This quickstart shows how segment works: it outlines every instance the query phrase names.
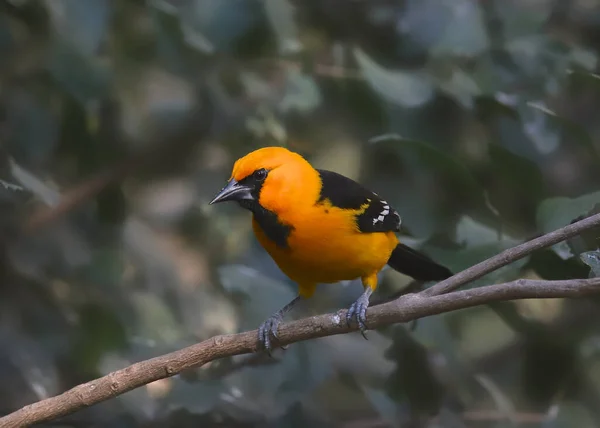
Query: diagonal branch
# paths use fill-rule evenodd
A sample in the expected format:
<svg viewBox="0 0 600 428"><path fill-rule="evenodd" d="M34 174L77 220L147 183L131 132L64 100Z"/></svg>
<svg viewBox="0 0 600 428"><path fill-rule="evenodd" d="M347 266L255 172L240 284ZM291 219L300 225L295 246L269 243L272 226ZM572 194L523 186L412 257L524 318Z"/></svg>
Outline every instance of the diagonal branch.
<svg viewBox="0 0 600 428"><path fill-rule="evenodd" d="M423 317L498 301L533 298L569 298L600 294L600 278L553 281L519 279L512 282L458 291L452 291L465 284L540 249L560 242L589 229L600 226L600 214L596 214L550 233L512 248L455 275L418 294L408 294L396 300L371 307L368 311L368 322L371 329L413 320ZM159 357L139 362L95 380L77 386L59 395L26 406L0 419L0 428L22 427L59 418L83 408L109 399L154 381L175 375L185 370L201 366L216 359L257 351L257 330L237 334L217 336L194 345ZM279 328L279 344L284 345L309 339L356 331L356 327L349 327L344 323L346 310L341 310L336 313L317 316L283 324Z"/></svg>
<svg viewBox="0 0 600 428"><path fill-rule="evenodd" d="M154 381L175 375L185 370L201 366L216 359L257 351L257 330L236 334L217 336L186 348L158 357L137 363L76 387L61 394L27 406L0 419L0 428L21 427L52 420L83 408L109 399ZM423 317L497 301L533 298L555 298L580 297L600 293L600 278L555 281L533 280L520 279L512 282L459 291L433 296L424 296L420 294L408 294L396 300L368 309L369 328L376 328L409 321ZM349 327L344 323L346 310L341 310L336 313L311 317L280 325L279 333L280 344L284 345L309 339L346 333L355 331L356 327Z"/></svg>
<svg viewBox="0 0 600 428"><path fill-rule="evenodd" d="M575 236L586 230L600 226L600 214L595 214L559 229L511 248L504 251L461 272L423 291L423 295L430 296L444 294L454 290L467 283L475 280L485 275L528 255L537 250L548 247Z"/></svg>

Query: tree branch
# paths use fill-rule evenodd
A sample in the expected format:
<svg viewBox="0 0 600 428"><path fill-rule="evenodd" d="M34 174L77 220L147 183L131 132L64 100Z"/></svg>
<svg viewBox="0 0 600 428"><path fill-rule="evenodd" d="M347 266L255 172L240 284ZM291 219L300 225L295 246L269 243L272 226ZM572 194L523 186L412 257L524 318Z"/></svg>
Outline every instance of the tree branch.
<svg viewBox="0 0 600 428"><path fill-rule="evenodd" d="M396 323L406 322L427 316L499 301L533 298L558 298L579 297L600 293L600 278L553 281L519 279L511 282L458 291L452 291L464 284L517 260L539 249L552 245L576 235L583 231L600 225L600 214L596 214L543 236L514 247L457 274L418 294L407 294L396 300L371 307L368 311L368 326L372 329ZM217 336L194 345L159 357L139 362L95 380L77 386L59 395L29 405L0 419L0 428L22 427L59 418L83 408L109 399L154 381L175 375L185 370L201 366L216 359L257 351L257 330L237 334ZM279 329L279 345L285 345L305 340L355 331L356 327L347 327L345 321L346 309L330 314L322 315L282 324Z"/></svg>
<svg viewBox="0 0 600 428"><path fill-rule="evenodd" d="M434 285L423 292L426 296L431 296L443 294L450 292L467 283L475 280L487 274L524 257L537 250L548 247L575 236L586 230L600 226L600 214L595 214L559 229L506 250L459 273L449 278Z"/></svg>
<svg viewBox="0 0 600 428"><path fill-rule="evenodd" d="M185 370L201 366L216 359L257 351L257 330L242 333L217 336L186 348L155 358L139 362L87 383L79 385L61 394L27 406L0 419L0 427L7 428L28 426L35 423L49 421L111 398L154 381L175 375ZM534 298L555 298L580 297L600 292L600 278L555 281L533 280L520 279L512 282L453 292L447 294L431 296L421 294L410 294L393 301L368 309L368 324L371 329L450 311L467 308L495 301ZM346 309L334 313L311 317L283 324L279 328L279 344L285 345L305 340L355 331L356 327L348 327L345 322Z"/></svg>

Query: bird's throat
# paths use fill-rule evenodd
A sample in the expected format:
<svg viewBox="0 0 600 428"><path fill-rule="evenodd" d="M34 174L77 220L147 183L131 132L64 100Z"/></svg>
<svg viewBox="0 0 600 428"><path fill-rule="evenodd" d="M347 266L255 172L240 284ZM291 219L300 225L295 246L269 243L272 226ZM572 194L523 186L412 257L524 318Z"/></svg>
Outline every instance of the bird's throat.
<svg viewBox="0 0 600 428"><path fill-rule="evenodd" d="M288 248L288 238L293 229L293 227L282 222L280 220L276 213L266 209L257 202L255 201L241 201L240 205L253 213L254 219L266 236L280 248Z"/></svg>

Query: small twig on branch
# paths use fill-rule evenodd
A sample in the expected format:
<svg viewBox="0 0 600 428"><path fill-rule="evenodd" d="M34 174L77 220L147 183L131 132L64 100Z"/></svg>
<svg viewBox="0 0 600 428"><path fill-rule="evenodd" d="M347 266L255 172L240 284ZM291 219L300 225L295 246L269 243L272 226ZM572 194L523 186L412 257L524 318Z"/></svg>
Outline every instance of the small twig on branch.
<svg viewBox="0 0 600 428"><path fill-rule="evenodd" d="M600 225L600 214L596 214L543 236L507 250L456 275L418 294L408 294L396 300L368 308L368 324L371 329L410 321L427 316L499 301L533 298L571 298L600 293L600 278L553 281L521 279L511 282L458 291L452 291L460 286L521 258L537 250L567 239L583 231ZM154 381L179 374L185 370L198 367L216 359L258 351L257 330L237 334L217 336L194 345L162 356L136 363L126 368L118 370L98 379L77 386L59 395L26 406L0 419L0 428L22 427L59 418L83 408L109 399ZM346 310L341 310L336 313L317 316L282 324L279 329L279 345L285 345L305 340L355 331L356 327L348 327L345 322Z"/></svg>

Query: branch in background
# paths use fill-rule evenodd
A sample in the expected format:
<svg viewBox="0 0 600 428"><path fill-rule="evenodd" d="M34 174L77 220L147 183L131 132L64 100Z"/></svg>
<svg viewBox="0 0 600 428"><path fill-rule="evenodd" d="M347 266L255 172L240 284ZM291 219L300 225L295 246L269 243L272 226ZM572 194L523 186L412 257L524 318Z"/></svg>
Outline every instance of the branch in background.
<svg viewBox="0 0 600 428"><path fill-rule="evenodd" d="M155 358L140 362L69 390L60 395L43 400L25 407L0 419L0 428L21 427L52 420L86 407L109 399L154 381L176 375L185 370L195 368L217 359L257 351L257 330L242 333L217 336L192 346ZM369 328L377 328L396 323L403 323L419 318L497 301L533 298L555 298L578 297L600 293L600 278L557 281L529 280L522 279L507 283L487 286L440 295L428 296L422 293L406 295L397 300L371 308L368 312ZM356 326L348 327L345 322L346 310L341 310L336 313L317 316L283 324L279 328L279 345L285 345L309 339L347 333L356 330Z"/></svg>
<svg viewBox="0 0 600 428"><path fill-rule="evenodd" d="M36 232L38 229L52 223L95 197L99 193L109 185L123 180L129 173L135 169L136 163L134 158L126 160L71 189L65 192L57 205L50 207L43 208L33 214L23 225L23 233L30 234Z"/></svg>

